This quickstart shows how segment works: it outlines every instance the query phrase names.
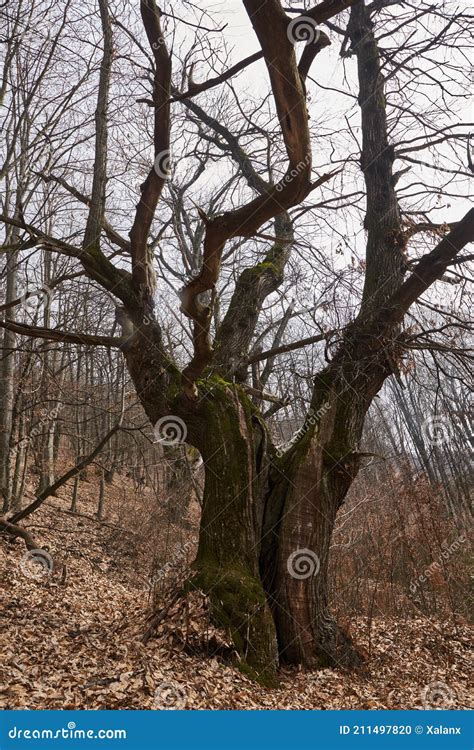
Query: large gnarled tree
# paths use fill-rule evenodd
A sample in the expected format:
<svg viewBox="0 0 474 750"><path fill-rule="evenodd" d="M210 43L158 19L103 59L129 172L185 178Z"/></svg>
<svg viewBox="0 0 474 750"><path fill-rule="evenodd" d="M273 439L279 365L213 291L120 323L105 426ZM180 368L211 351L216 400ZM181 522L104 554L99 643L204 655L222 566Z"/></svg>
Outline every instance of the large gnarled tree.
<svg viewBox="0 0 474 750"><path fill-rule="evenodd" d="M91 197L75 194L89 209L83 245L79 248L27 223L23 216L6 218L6 222L41 245L79 260L86 274L118 299L123 336L116 339L49 331L6 321L5 327L20 334L120 347L144 410L153 426L171 418L183 422L187 441L200 451L205 465L205 485L199 543L191 584L209 594L214 619L229 631L241 655L243 667L263 681L271 682L281 661L309 666L358 664L359 656L350 639L332 618L328 606L328 562L330 542L336 515L359 469L362 457L360 443L366 412L386 379L397 372L405 350L404 318L411 305L443 274L465 245L474 239L474 210L449 230L436 246L409 269L407 262L408 233L401 219L393 166L397 154L388 134L384 69L373 25L373 13L393 3L358 0L325 0L300 17L288 16L278 0L243 0L261 50L204 85L190 82L188 91L178 91L172 83L172 60L162 26L162 13L151 0L141 2L142 21L153 57L153 93L148 103L153 117L155 162L142 185L128 242L116 233L104 216L107 175L107 106L112 50L110 18L106 0L99 1L104 41L96 119L95 163ZM360 159L366 189L366 247L365 280L357 316L339 333L338 343L322 370L312 373L312 399L303 425L285 452L275 448L254 387L249 388L252 361L270 357L276 352L250 356L257 322L267 297L281 285L295 237L291 211L333 176L329 173L312 181L312 149L306 98L308 77L330 40L324 32L311 35L312 25L324 23L343 38L345 54L357 59L362 140ZM248 202L211 217L200 211L204 229L199 273L193 276L181 291L181 309L192 324L193 354L188 364L181 370L165 342L155 306L156 285L150 234L168 176L163 165L172 143L171 102L179 101L230 153L255 196ZM222 83L261 58L265 61L287 162L285 175L275 183L263 178L227 127L205 111L195 96ZM258 263L241 271L225 315L216 332L213 328L213 311L222 258L230 240L255 238L263 227L272 245ZM112 262L100 247L104 234L131 258L131 272ZM298 62L294 46L300 31L310 35ZM348 17L347 28L341 29L338 19Z"/></svg>

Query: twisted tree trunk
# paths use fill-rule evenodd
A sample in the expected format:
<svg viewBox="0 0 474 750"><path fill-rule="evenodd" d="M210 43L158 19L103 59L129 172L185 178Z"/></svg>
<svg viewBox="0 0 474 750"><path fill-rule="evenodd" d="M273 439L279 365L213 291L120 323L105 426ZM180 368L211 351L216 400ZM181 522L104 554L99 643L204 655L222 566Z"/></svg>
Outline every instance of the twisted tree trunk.
<svg viewBox="0 0 474 750"><path fill-rule="evenodd" d="M337 512L358 469L357 445L368 403L367 384L364 397L354 399L354 391L367 377L354 365L353 385L348 385L349 368L338 360L318 377L311 410L293 445L280 457L272 444L263 418L241 387L214 374L198 382L198 400L186 399L179 386L179 374L157 356L152 369L148 350L141 346L139 330L126 353L128 365L152 423L164 418L182 422L182 436L201 452L205 469L205 484L198 550L190 584L209 595L214 621L227 630L241 656L240 667L264 684L273 684L280 660L309 666L358 664L360 660L348 637L338 627L329 613L327 572L330 542ZM383 368L371 366L377 378L372 378L372 392L382 382ZM167 397L149 385L167 379Z"/></svg>
<svg viewBox="0 0 474 750"><path fill-rule="evenodd" d="M153 315L154 277L147 238L166 177L152 168L144 182L130 237L132 277L112 266L96 247L82 259L86 272L116 294L125 306L119 317L124 335L121 343L136 390L152 424L176 419L185 439L201 452L205 469L205 485L198 551L190 584L209 594L213 618L229 632L241 657L240 667L265 683L272 684L280 660L311 666L356 664L361 660L348 637L333 620L328 608L328 557L336 515L358 471L360 462L359 442L367 409L388 375L396 370L400 352L399 327L410 305L443 273L456 254L473 235L474 218L467 216L433 251L422 258L406 281L405 241L393 176L394 148L388 138L383 77L371 13L363 0L325 1L306 13L319 22L352 5L347 34L357 60L362 129L361 165L366 186L367 265L359 315L341 334L341 345L327 368L315 376L311 410L289 449L282 454L273 448L261 415L238 384L248 381L248 357L264 301L281 283L294 233L288 210L299 204L331 175L311 180L311 143L305 97L305 79L314 56L328 43L323 34L305 48L298 65L289 33L289 20L276 0L244 2L263 51L288 159L287 173L276 185L264 182L234 136L193 101L185 105L216 133L220 147L228 148L256 196L242 207L203 219L205 227L201 270L181 291L182 312L193 322L193 356L182 372L164 350L161 330ZM213 299L225 245L233 237L253 237L266 222L274 220L275 240L262 262L240 274L228 311L211 344ZM171 60L163 40L159 11L153 0L143 0L140 10L154 59L154 148L156 158L168 153ZM98 168L95 173L99 184L105 179Z"/></svg>
<svg viewBox="0 0 474 750"><path fill-rule="evenodd" d="M328 606L328 574L329 550L337 512L358 472L362 455L358 448L367 409L389 371L383 354L375 357L361 350L357 335L347 334L346 341L331 365L316 377L311 407L295 442L283 456L275 461L265 518L261 560L262 576L270 596L277 629L280 656L283 661L312 667L329 666L358 666L362 659L348 636L334 621Z"/></svg>

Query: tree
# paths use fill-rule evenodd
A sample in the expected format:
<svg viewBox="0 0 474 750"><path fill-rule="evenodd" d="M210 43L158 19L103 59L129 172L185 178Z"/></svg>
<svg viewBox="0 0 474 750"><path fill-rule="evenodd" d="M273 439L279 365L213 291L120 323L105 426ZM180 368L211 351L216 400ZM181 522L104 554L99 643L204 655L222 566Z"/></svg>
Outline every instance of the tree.
<svg viewBox="0 0 474 750"><path fill-rule="evenodd" d="M366 412L388 377L397 374L413 338L404 321L409 310L458 260L459 253L474 237L474 209L452 226L429 221L417 222L402 214L393 164L408 151L441 143L464 149L466 134L456 135L452 126L426 136L416 108L409 109L411 131L404 147L393 139L408 109L396 102L390 121L387 112L388 83L408 77L416 87L434 77L424 61L455 38L460 44L467 32L467 16L459 12L450 17L423 3L417 16L391 7L410 4L386 1L326 0L292 19L277 0L244 0L244 6L259 43L259 51L202 84L195 84L188 68L187 87L183 92L172 81L171 33L163 31L164 15L151 0L142 0L139 8L152 59L132 29L113 18L107 0L99 0L103 47L96 88L94 164L90 193L85 194L49 169L43 178L70 192L87 210L82 246L20 216L4 214L4 221L33 243L72 258L92 281L115 299L122 337L38 328L7 320L2 324L10 333L121 349L143 409L157 432L166 438L173 432L200 451L206 470L199 545L191 585L209 594L214 620L229 631L242 658L242 668L263 681L272 682L280 661L309 666L359 664L360 657L350 638L334 620L328 608L328 555L336 515L365 457L360 445ZM356 59L361 133L360 164L366 201L364 278L356 315L342 324L335 339L325 330L285 348L279 342L293 310L287 310L273 349L255 352L255 336L265 303L283 282L292 248L296 245L295 227L313 192L335 178L337 168L312 179L312 137L308 120L307 99L312 64L331 42L316 26L325 23L333 34L341 36L343 57ZM240 206L223 194L223 211L211 202L208 210L198 209L201 243L192 259L200 258L200 267L181 290L181 310L192 325L192 355L183 368L166 335L166 320L155 312L157 280L154 252L166 227L195 237L175 190L175 226L164 220L155 237L152 228L169 179L172 103L178 103L197 127L198 142L227 150L247 186ZM128 240L115 230L105 215L108 175L110 88L113 55L112 22L120 28L151 64L153 96L142 103L152 111L154 162L142 184ZM263 133L256 126L257 109L249 115L249 134L258 132L267 144L268 165L265 178L227 126L195 101L196 96L215 88L260 59L265 62L271 89L271 109L276 115L279 133ZM263 405L270 369L261 380L256 362L272 362L283 351L313 344L325 340L327 364L312 365L310 402L302 424L284 450L276 449ZM265 254L238 274L223 320L216 316L220 271L229 243L249 243L254 237L268 245ZM408 241L422 232L436 236L440 241L420 258L410 259ZM409 42L419 18L432 15L435 30L406 48L398 44L397 35ZM386 36L394 37L394 50L381 49L379 41ZM295 47L300 38L306 42L298 62ZM281 173L282 153L287 164Z"/></svg>

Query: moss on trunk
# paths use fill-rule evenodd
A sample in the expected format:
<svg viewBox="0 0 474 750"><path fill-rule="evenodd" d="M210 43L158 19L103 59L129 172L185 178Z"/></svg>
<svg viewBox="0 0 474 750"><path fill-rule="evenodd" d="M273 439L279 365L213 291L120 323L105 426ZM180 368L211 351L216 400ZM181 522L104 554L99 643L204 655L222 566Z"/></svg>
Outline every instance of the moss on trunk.
<svg viewBox="0 0 474 750"><path fill-rule="evenodd" d="M200 425L205 424L207 428L193 435L205 463L205 486L198 552L194 567L196 571L192 583L210 596L213 619L229 633L241 657L239 667L263 684L275 684L278 658L274 623L259 575L258 564L261 530L262 492L266 482L261 478L266 472L262 446L265 438L258 423L254 418L253 407L239 388L218 378L214 378L200 385L205 394L200 402L196 416Z"/></svg>
<svg viewBox="0 0 474 750"><path fill-rule="evenodd" d="M194 565L197 571L190 584L208 594L211 602L211 611L214 623L228 632L241 658L238 663L239 669L265 686L276 686L277 651L275 629L272 617L260 579L250 573L248 569L236 563L233 567L204 559L199 555Z"/></svg>

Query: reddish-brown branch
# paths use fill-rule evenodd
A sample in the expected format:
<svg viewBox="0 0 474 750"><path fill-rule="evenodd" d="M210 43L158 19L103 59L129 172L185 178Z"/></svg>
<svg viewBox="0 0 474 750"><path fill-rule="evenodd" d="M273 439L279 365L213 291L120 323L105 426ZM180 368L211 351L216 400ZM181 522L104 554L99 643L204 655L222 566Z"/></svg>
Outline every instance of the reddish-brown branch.
<svg viewBox="0 0 474 750"><path fill-rule="evenodd" d="M212 359L212 348L209 335L211 316L211 307L203 304L198 299L200 294L213 289L218 279L222 254L226 241L235 236L251 237L264 222L300 202L315 188L331 178L333 174L324 175L314 183L310 183L307 173L302 172L288 179L288 175L276 186L271 188L267 194L259 196L248 204L233 212L229 212L215 218L207 223L203 254L203 264L200 274L186 285L181 293L181 310L194 321L193 335L194 339L194 356L183 372L183 382L185 393L192 399L195 395L195 382Z"/></svg>
<svg viewBox="0 0 474 750"><path fill-rule="evenodd" d="M193 320L194 355L183 373L183 390L189 398L195 398L197 393L195 382L211 361L213 353L210 338L211 306L200 301L199 295L214 290L219 274L222 254L226 241L235 236L252 237L265 222L304 200L312 190L333 175L325 175L315 183L311 183L311 148L303 78L315 56L329 41L324 34L321 44L312 46L303 65L303 76L298 68L293 44L288 33L289 18L282 9L278 0L268 0L263 4L257 0L244 0L244 4L259 41L267 67L275 103L289 162L286 174L282 180L242 207L207 221L203 253L203 264L199 276L189 282L181 292L181 308L184 314ZM326 0L307 13L316 23L323 21L357 1Z"/></svg>
<svg viewBox="0 0 474 750"><path fill-rule="evenodd" d="M171 83L171 59L164 39L160 21L161 13L154 0L142 0L140 6L142 19L149 43L153 53L155 65L153 93L153 100L156 107L154 113L154 148L155 162L141 188L141 194L130 233L133 281L140 297L147 308L153 308L154 274L148 254L148 238L155 211L165 183L168 177L167 170L170 157L170 105Z"/></svg>
<svg viewBox="0 0 474 750"><path fill-rule="evenodd" d="M199 84L192 83L187 91L175 94L171 100L173 102L191 98L224 82L240 72L253 63L263 58L264 54L262 49L236 63L221 74ZM311 17L316 24L324 22L341 11L358 2L358 0L326 0L313 8L303 13L302 18ZM312 61L320 48L331 43L325 34L321 34L320 40L315 43L306 45L299 65L301 75L305 77ZM152 106L156 106L152 101Z"/></svg>

